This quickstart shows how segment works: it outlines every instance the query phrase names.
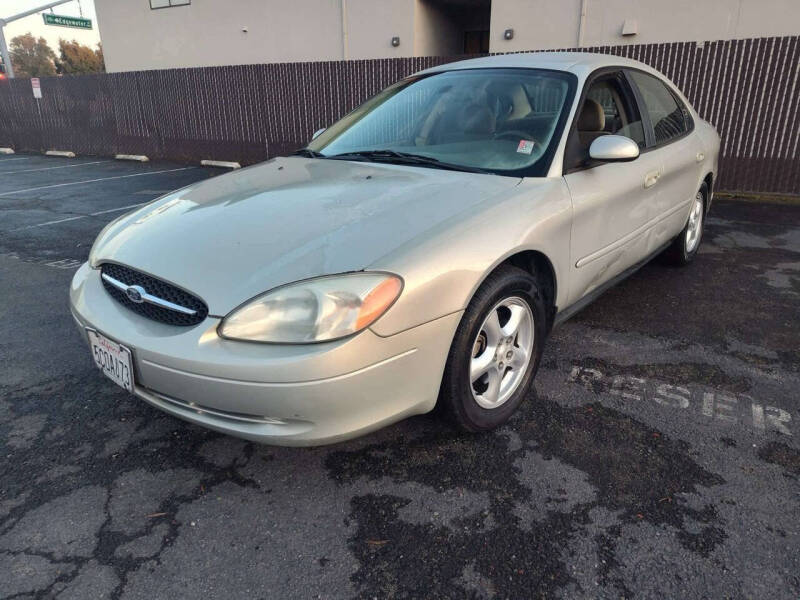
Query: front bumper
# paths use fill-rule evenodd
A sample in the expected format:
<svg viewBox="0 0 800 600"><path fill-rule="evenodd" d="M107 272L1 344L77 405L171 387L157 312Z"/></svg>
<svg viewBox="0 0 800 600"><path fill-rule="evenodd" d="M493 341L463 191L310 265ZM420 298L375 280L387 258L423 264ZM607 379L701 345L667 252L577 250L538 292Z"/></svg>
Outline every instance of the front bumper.
<svg viewBox="0 0 800 600"><path fill-rule="evenodd" d="M118 304L103 288L98 271L84 264L73 278L70 293L71 311L85 339L85 327L90 327L133 350L136 396L175 416L221 432L259 442L280 445L313 445L330 443L358 436L409 416L430 411L435 404L449 348L461 314L454 313L385 338L369 330L348 339L313 345L272 345L225 340L217 335L218 318L210 317L194 327L175 327L149 320Z"/></svg>

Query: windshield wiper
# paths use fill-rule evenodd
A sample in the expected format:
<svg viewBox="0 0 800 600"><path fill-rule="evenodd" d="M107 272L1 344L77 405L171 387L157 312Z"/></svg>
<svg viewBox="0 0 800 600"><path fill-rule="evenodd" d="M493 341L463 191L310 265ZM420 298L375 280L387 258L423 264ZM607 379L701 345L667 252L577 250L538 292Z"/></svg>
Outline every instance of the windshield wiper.
<svg viewBox="0 0 800 600"><path fill-rule="evenodd" d="M301 156L309 158L326 158L326 156L321 153L306 147L304 147L292 153L292 155L297 156Z"/></svg>
<svg viewBox="0 0 800 600"><path fill-rule="evenodd" d="M380 150L368 150L352 152L326 156L325 158L347 160L359 160L381 162L396 164L418 165L450 170L462 171L480 173L490 173L490 171L478 168L447 163L432 157L410 153L396 151L388 149Z"/></svg>

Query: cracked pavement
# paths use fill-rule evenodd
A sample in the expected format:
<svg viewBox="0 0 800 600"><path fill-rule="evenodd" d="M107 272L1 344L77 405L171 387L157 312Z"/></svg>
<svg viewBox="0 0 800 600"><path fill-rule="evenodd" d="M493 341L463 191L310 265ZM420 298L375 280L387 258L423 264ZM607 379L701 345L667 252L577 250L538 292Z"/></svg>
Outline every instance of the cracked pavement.
<svg viewBox="0 0 800 600"><path fill-rule="evenodd" d="M100 375L78 335L66 304L68 282L102 226L126 207L219 172L197 168L156 174L180 166L104 163L50 171L49 167L87 163L20 155L0 162L0 598L370 598L797 598L800 594L800 416L797 391L800 383L800 206L715 201L699 256L691 267L676 270L654 261L552 333L532 393L509 424L491 434L469 435L455 431L432 415L416 417L357 440L321 448L297 449L260 446L188 425L137 400ZM80 183L86 180L147 172L146 176Z"/></svg>

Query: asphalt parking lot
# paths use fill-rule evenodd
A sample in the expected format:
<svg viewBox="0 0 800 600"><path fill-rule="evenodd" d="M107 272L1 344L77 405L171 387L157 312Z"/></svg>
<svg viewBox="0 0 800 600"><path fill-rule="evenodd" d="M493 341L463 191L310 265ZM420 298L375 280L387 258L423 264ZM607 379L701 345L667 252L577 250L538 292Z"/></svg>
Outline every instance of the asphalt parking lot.
<svg viewBox="0 0 800 600"><path fill-rule="evenodd" d="M716 201L697 261L685 270L651 263L553 333L532 394L512 422L494 434L464 435L426 414L352 442L314 449L267 448L213 433L166 415L127 394L100 375L79 337L66 305L69 281L102 226L125 210L220 171L182 165L124 163L98 158L62 159L13 154L0 162L0 598L28 598L443 598L799 598L800 589L800 206Z"/></svg>

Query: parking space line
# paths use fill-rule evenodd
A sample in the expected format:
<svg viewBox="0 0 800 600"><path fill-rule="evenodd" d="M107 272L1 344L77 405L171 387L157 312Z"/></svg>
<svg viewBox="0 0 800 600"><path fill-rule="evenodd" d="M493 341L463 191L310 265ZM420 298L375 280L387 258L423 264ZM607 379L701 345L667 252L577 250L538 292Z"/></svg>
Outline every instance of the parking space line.
<svg viewBox="0 0 800 600"><path fill-rule="evenodd" d="M13 158L6 158L0 159L0 165L3 162L15 161L20 160L29 160L36 157L15 157Z"/></svg>
<svg viewBox="0 0 800 600"><path fill-rule="evenodd" d="M38 224L28 226L12 230L12 232L44 226L57 224L80 219L87 218L89 215L77 215L79 216L70 217Z"/></svg>
<svg viewBox="0 0 800 600"><path fill-rule="evenodd" d="M12 232L24 230L46 226L58 224L71 221L117 212L142 206L149 202L140 203L99 211L85 215L79 215L62 219L31 225L12 230Z"/></svg>
<svg viewBox="0 0 800 600"><path fill-rule="evenodd" d="M182 168L170 169L164 170L130 174L100 178L73 182L62 183L23 189L0 193L0 197L15 194L54 188L91 183L112 180L142 176L174 172L195 169L198 167L184 167Z"/></svg>
<svg viewBox="0 0 800 600"><path fill-rule="evenodd" d="M76 164L51 167L46 167L31 169L27 169L23 170L6 172L0 171L0 174L5 175L10 175L14 174L40 171L57 169L70 168L114 162L110 160L104 160L102 161L96 161Z"/></svg>

